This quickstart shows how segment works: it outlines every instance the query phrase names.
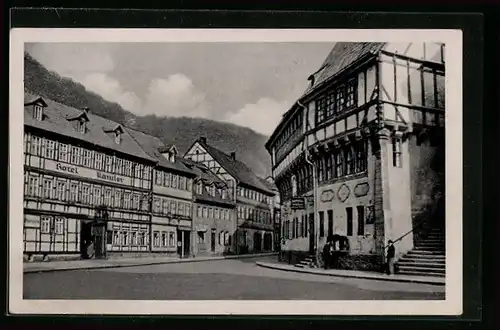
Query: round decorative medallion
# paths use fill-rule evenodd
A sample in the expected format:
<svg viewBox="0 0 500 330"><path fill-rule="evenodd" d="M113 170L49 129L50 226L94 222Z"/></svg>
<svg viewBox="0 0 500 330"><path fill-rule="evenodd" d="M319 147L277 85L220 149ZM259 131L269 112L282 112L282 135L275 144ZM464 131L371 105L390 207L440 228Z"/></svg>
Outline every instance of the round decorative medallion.
<svg viewBox="0 0 500 330"><path fill-rule="evenodd" d="M354 189L354 195L357 197L359 197L367 195L369 191L369 185L367 182L363 182L356 185Z"/></svg>
<svg viewBox="0 0 500 330"><path fill-rule="evenodd" d="M333 190L329 189L324 191L323 191L321 195L321 201L324 202L329 202L333 200L335 196L335 194Z"/></svg>
<svg viewBox="0 0 500 330"><path fill-rule="evenodd" d="M338 199L342 202L343 202L348 198L350 194L350 190L348 186L346 184L342 184L337 193L338 197Z"/></svg>

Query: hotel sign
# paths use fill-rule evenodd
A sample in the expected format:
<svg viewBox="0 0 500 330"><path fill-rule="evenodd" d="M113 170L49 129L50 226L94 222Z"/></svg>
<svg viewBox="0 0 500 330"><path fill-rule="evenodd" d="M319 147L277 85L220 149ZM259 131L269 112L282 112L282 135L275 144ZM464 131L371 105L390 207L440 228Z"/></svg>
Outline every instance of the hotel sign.
<svg viewBox="0 0 500 330"><path fill-rule="evenodd" d="M63 173L75 175L86 178L102 180L121 184L126 185L131 185L132 183L131 178L115 174L107 173L83 167L58 162L51 160L45 160L45 169Z"/></svg>
<svg viewBox="0 0 500 330"><path fill-rule="evenodd" d="M291 208L292 210L305 209L305 202L304 198L293 198L291 201Z"/></svg>

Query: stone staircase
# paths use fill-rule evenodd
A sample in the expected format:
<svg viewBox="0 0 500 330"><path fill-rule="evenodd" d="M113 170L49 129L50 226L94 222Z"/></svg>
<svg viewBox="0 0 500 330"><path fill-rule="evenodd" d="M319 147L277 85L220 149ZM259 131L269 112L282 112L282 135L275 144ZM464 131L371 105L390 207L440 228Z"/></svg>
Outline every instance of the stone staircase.
<svg viewBox="0 0 500 330"><path fill-rule="evenodd" d="M408 275L431 276L445 277L446 270L445 259L445 233L443 228L439 227L428 228L425 234L415 238L415 244L414 248L396 262L396 273Z"/></svg>
<svg viewBox="0 0 500 330"><path fill-rule="evenodd" d="M302 260L298 263L294 265L295 267L302 268L310 268L314 267L314 263L315 257L314 255L310 255Z"/></svg>

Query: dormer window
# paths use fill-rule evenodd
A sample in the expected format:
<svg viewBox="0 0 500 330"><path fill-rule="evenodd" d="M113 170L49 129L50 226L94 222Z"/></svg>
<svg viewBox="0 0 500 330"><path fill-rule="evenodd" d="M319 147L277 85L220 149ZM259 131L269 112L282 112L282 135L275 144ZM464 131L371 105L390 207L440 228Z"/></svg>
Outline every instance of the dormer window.
<svg viewBox="0 0 500 330"><path fill-rule="evenodd" d="M115 132L115 142L116 144L120 144L121 140L121 134L118 130L116 131Z"/></svg>
<svg viewBox="0 0 500 330"><path fill-rule="evenodd" d="M38 121L42 121L44 118L44 108L48 106L45 101L41 98L40 97L32 101L23 104L26 107L32 106L32 115L34 119Z"/></svg>
<svg viewBox="0 0 500 330"><path fill-rule="evenodd" d="M41 121L43 118L43 109L41 105L35 104L34 107L34 118L37 120Z"/></svg>
<svg viewBox="0 0 500 330"><path fill-rule="evenodd" d="M79 132L84 134L86 131L86 121L82 119L78 122L78 130Z"/></svg>

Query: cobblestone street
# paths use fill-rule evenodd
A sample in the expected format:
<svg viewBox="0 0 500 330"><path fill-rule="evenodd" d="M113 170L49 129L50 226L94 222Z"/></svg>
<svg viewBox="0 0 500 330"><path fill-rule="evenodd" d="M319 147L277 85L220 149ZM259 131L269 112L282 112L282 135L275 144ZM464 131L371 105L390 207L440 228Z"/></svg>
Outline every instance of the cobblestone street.
<svg viewBox="0 0 500 330"><path fill-rule="evenodd" d="M262 257L249 259L212 261L93 270L84 270L38 273L28 273L24 275L24 299L76 299L165 300L215 300L224 299L279 300L283 299L354 300L404 299L412 300L431 299L445 299L445 287L430 285L344 278L335 278L317 275L295 273L263 268L256 265L255 261L272 261L277 257Z"/></svg>

